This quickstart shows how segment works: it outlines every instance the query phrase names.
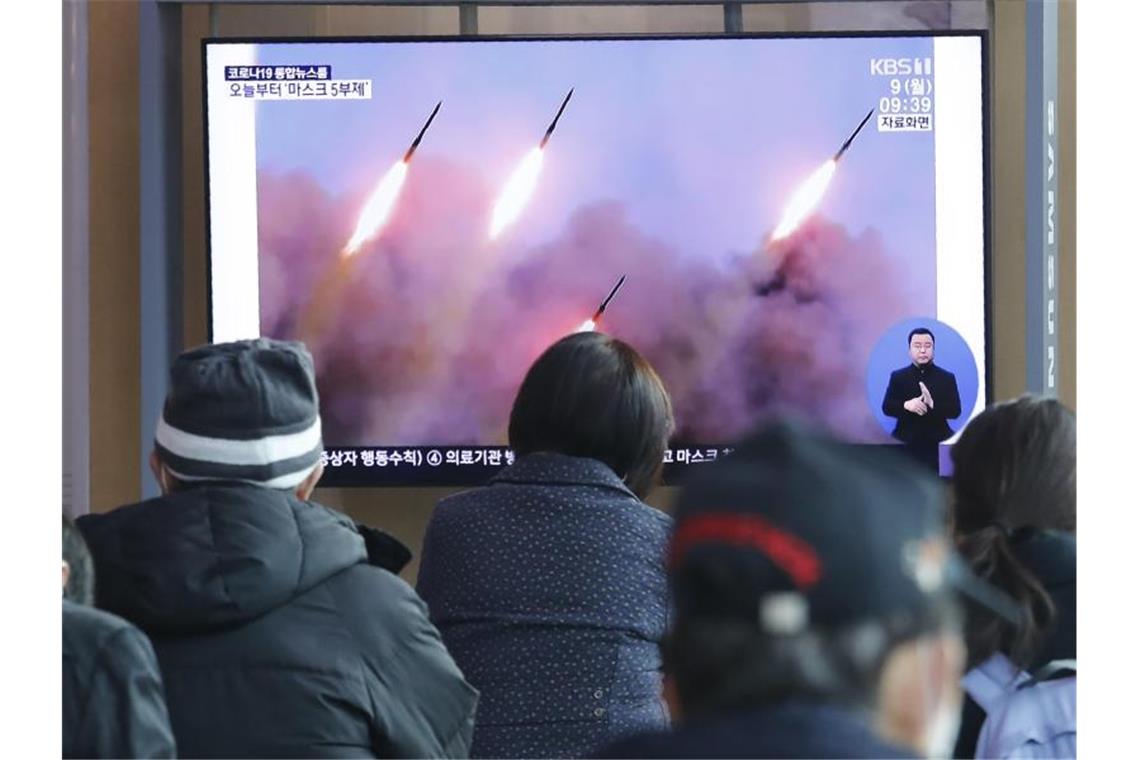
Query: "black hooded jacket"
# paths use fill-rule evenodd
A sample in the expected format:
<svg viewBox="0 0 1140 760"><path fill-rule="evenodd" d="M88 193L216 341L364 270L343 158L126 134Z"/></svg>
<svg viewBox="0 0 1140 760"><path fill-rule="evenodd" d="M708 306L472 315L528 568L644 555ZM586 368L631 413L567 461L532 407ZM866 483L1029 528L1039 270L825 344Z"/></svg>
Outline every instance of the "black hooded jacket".
<svg viewBox="0 0 1140 760"><path fill-rule="evenodd" d="M64 599L62 603L62 756L66 758L115 757L146 758L171 758L177 755L164 699L162 682L150 642L136 627L116 616Z"/></svg>
<svg viewBox="0 0 1140 760"><path fill-rule="evenodd" d="M285 493L248 485L217 484L200 486L78 521L95 560L99 606L132 621L150 635L162 673L171 721L180 755L246 757L348 756L409 757L465 756L471 741L477 693L463 677L429 621L424 603L401 578L376 564L377 553L396 544L372 534L367 542L348 517L315 503L303 502Z"/></svg>

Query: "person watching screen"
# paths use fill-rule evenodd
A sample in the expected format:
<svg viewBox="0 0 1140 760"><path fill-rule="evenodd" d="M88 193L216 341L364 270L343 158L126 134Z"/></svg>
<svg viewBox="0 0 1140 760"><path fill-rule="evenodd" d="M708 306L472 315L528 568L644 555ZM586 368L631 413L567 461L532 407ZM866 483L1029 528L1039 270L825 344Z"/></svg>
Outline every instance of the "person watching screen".
<svg viewBox="0 0 1140 760"><path fill-rule="evenodd" d="M482 694L472 751L474 757L580 757L599 744L628 732L667 725L658 643L664 635L667 613L663 554L670 518L641 501L657 483L674 422L670 399L657 373L631 346L598 332L576 333L557 342L539 357L522 380L510 417L509 438L518 458L483 487L443 499L432 515L425 538L418 587L451 653Z"/></svg>

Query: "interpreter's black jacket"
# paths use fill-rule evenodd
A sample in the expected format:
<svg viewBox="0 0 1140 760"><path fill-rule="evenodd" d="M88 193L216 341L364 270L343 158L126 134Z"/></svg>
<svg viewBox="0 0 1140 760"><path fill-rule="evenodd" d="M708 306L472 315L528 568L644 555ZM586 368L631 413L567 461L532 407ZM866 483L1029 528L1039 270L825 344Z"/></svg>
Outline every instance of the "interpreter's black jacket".
<svg viewBox="0 0 1140 760"><path fill-rule="evenodd" d="M429 621L424 603L402 579L368 561L386 542L366 539L348 517L315 503L301 501L286 493L249 485L204 485L78 521L96 562L98 605L134 622L151 636L162 672L171 720L180 755L191 757L427 757L466 756L471 741L477 692L466 682Z"/></svg>
<svg viewBox="0 0 1140 760"><path fill-rule="evenodd" d="M898 440L912 444L936 444L949 438L953 433L947 421L955 419L962 414L959 392L954 374L935 365L933 361L921 367L914 364L892 372L882 403L883 414L898 419L892 435ZM903 408L905 402L921 395L920 382L924 383L935 403L933 408L924 415L919 415Z"/></svg>

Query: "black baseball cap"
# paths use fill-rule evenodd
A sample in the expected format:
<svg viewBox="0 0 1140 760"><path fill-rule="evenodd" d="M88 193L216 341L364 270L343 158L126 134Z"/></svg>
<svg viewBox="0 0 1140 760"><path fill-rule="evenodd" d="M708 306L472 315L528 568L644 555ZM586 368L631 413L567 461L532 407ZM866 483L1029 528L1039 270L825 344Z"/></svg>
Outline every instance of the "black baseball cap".
<svg viewBox="0 0 1140 760"><path fill-rule="evenodd" d="M944 521L945 497L944 485L887 447L861 446L842 442L798 422L781 419L739 443L732 454L697 470L684 486L677 505L668 556L669 578L677 617L755 621L765 633L791 635L810 629L835 629L867 621L883 621L896 631L920 632L960 591L1007 617L1011 612L1001 594L970 574L951 549Z"/></svg>

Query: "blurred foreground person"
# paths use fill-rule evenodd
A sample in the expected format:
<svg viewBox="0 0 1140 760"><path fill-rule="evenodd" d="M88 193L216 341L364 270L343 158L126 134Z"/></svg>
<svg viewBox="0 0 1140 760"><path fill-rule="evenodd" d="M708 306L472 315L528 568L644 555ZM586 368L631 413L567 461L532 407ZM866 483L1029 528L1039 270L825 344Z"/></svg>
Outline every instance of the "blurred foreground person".
<svg viewBox="0 0 1140 760"><path fill-rule="evenodd" d="M951 586L940 485L893 451L845 445L782 421L743 441L731 455L696 471L680 496L668 558L675 617L664 648L666 669L675 692L677 726L671 731L637 736L603 750L602 757L848 758L946 757L953 745L960 707L959 681L965 657Z"/></svg>
<svg viewBox="0 0 1140 760"><path fill-rule="evenodd" d="M62 657L62 756L68 758L175 758L175 745L164 700L162 682L153 650L145 635L129 623L115 616L92 608L93 580L91 559L78 529L65 515L62 519L63 561Z"/></svg>

